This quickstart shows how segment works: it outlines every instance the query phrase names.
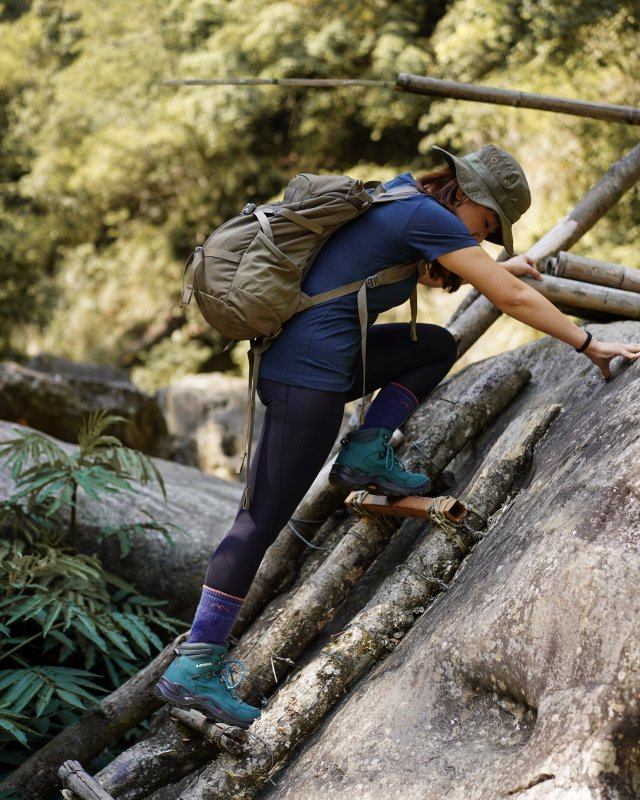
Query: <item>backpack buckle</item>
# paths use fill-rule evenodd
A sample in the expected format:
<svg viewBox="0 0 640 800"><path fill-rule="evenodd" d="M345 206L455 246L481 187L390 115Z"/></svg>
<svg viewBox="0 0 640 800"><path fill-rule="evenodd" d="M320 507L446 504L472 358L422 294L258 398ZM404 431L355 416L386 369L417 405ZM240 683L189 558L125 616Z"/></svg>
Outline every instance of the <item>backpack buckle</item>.
<svg viewBox="0 0 640 800"><path fill-rule="evenodd" d="M242 210L241 214L244 215L249 215L253 213L257 207L255 203L250 202L246 204Z"/></svg>
<svg viewBox="0 0 640 800"><path fill-rule="evenodd" d="M379 285L380 281L380 275L374 275L369 277L365 281L365 286L368 288L374 288Z"/></svg>

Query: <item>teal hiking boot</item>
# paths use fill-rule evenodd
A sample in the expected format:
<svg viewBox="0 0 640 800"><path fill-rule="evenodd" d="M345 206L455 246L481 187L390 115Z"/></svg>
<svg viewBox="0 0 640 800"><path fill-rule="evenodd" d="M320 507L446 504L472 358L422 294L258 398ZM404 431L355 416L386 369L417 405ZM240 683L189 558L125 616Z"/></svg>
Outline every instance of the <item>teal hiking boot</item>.
<svg viewBox="0 0 640 800"><path fill-rule="evenodd" d="M386 428L361 428L347 435L342 441L342 447L330 472L329 481L334 485L341 485L353 490L362 490L392 496L423 495L431 489L431 480L427 475L408 472L402 463L396 456L390 443L393 431Z"/></svg>
<svg viewBox="0 0 640 800"><path fill-rule="evenodd" d="M203 643L185 643L176 648L177 657L171 664L154 688L154 694L169 703L182 708L192 708L200 711L211 720L242 728L248 728L260 715L261 711L237 698L234 692L244 676L244 667L240 661L222 661L228 650L226 645ZM240 666L240 674L236 679L232 671Z"/></svg>

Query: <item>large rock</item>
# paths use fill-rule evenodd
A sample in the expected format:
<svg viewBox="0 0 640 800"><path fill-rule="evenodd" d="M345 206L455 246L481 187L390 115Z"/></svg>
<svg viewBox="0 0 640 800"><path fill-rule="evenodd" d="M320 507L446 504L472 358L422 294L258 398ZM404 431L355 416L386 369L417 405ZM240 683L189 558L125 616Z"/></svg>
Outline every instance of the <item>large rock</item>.
<svg viewBox="0 0 640 800"><path fill-rule="evenodd" d="M536 451L528 482L495 518L446 593L440 595L392 654L345 699L269 788L258 796L272 800L326 800L332 798L431 800L597 800L631 800L640 796L640 595L637 590L640 567L640 448L639 429L640 363L617 364L614 379L606 385L588 361L557 342L543 340L521 349L521 357L533 374L532 382L497 423L451 465L461 483L481 464L484 452L514 416L544 403L561 401L564 409ZM590 327L604 338L640 341L640 324L629 322Z"/></svg>
<svg viewBox="0 0 640 800"><path fill-rule="evenodd" d="M169 455L171 459L197 467L205 472L230 480L238 480L237 470L244 448L244 427L248 388L247 379L227 376L217 373L190 375L172 382L170 386L158 392L158 401L167 421L168 430L173 444ZM256 397L254 437L257 437L264 414L264 407Z"/></svg>
<svg viewBox="0 0 640 800"><path fill-rule="evenodd" d="M0 419L24 424L68 442L77 442L79 424L89 413L102 410L122 417L127 421L116 424L110 432L119 437L126 445L154 455L158 454L166 433L166 425L156 399L137 389L123 373L105 367L77 364L59 358L43 356L26 367L12 362L0 363Z"/></svg>
<svg viewBox="0 0 640 800"><path fill-rule="evenodd" d="M207 475L194 468L155 458L153 462L163 477L167 495L166 502L157 484L137 485L135 492L102 496L99 502L90 500L80 491L78 502L78 518L79 550L98 555L108 570L133 584L142 592L150 596L168 601L167 610L189 622L196 607L210 554L229 528L237 512L242 492L242 486ZM175 544L171 546L159 532L150 532L134 538L132 550L125 558L121 558L116 540L111 538L101 541L100 529L133 522L146 522L149 518L144 512L150 513L156 521L168 525ZM8 469L0 465L0 497L6 498L13 492L14 484ZM17 425L0 422L0 443L15 437ZM56 442L69 453L77 449L72 445Z"/></svg>

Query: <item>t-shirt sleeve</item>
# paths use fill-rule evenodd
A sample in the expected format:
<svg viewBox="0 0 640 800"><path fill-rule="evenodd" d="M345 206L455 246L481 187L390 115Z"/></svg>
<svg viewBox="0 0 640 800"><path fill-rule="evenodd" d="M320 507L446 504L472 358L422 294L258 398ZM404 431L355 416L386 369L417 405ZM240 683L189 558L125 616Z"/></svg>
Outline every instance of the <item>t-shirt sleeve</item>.
<svg viewBox="0 0 640 800"><path fill-rule="evenodd" d="M427 261L433 261L445 254L462 248L478 246L477 242L464 224L453 214L433 199L425 197L422 201L416 204L416 208L407 222L402 236L403 242Z"/></svg>

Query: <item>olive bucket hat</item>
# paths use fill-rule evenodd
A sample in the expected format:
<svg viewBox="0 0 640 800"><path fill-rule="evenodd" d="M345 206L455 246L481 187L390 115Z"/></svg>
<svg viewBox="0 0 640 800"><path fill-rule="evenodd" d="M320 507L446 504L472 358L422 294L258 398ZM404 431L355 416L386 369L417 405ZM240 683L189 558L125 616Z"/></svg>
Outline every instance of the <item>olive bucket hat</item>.
<svg viewBox="0 0 640 800"><path fill-rule="evenodd" d="M529 187L522 168L514 158L493 144L487 144L477 151L460 158L435 145L433 149L441 153L455 173L459 185L464 194L473 201L491 209L497 214L499 225L498 229L486 238L490 241L503 245L509 255L513 254L512 226L531 205L531 197Z"/></svg>

